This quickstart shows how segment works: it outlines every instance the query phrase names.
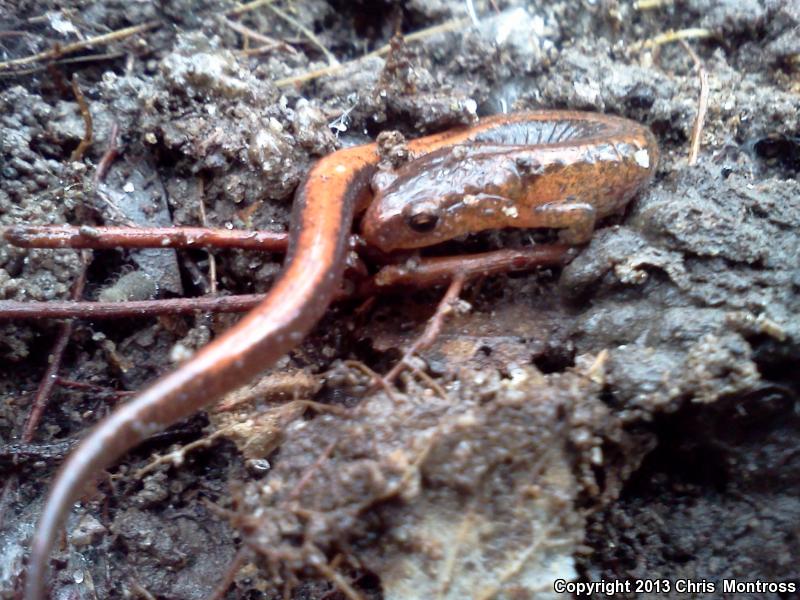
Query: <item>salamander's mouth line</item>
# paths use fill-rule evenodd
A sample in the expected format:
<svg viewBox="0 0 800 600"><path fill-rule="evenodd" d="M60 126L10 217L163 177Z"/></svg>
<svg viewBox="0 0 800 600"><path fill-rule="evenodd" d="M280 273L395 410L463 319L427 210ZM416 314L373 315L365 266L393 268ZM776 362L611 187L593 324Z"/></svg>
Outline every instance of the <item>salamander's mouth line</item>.
<svg viewBox="0 0 800 600"><path fill-rule="evenodd" d="M84 483L150 435L197 411L246 382L298 344L323 315L339 286L349 246L349 237L356 207L369 205L362 220L362 232L368 244L385 250L421 247L488 228L515 227L553 228L562 230L562 238L576 244L588 241L597 219L619 210L651 177L658 159L658 148L650 131L637 123L617 117L569 111L535 111L488 117L471 126L412 140L406 146L415 159L400 168L392 189L370 201L369 183L379 161L375 143L341 150L317 161L298 189L295 197L286 268L265 299L242 320L171 373L166 374L97 424L65 461L49 493L32 544L26 579L25 600L43 600L48 584L48 560L66 514L79 496ZM515 204L497 212L469 199L433 219L416 219L416 231L396 216L402 213L403 196L423 195L436 199L458 191L465 177L473 188L491 187L486 196L504 194ZM493 148L491 159L485 157L487 148ZM468 161L474 168L458 170ZM561 247L550 258L564 254ZM459 145L457 154L448 151Z"/></svg>

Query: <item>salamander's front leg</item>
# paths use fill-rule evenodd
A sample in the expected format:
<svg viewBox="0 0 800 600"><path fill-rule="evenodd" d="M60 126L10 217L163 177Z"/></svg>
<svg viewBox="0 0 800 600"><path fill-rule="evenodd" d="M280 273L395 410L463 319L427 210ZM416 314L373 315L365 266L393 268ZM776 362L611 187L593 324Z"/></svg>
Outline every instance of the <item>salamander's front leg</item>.
<svg viewBox="0 0 800 600"><path fill-rule="evenodd" d="M559 235L562 242L572 245L580 245L588 242L592 235L596 220L596 210L591 204L579 202L560 203L550 203L539 206L534 209L535 219L538 227L563 229Z"/></svg>

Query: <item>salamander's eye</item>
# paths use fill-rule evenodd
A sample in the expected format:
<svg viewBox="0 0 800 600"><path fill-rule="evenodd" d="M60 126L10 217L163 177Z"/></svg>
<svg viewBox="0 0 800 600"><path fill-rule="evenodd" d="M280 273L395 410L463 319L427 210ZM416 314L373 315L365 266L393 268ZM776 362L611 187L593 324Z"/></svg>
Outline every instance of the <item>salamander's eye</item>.
<svg viewBox="0 0 800 600"><path fill-rule="evenodd" d="M428 212L418 212L413 214L406 216L406 221L409 227L415 231L421 233L426 233L435 229L439 218L436 213Z"/></svg>

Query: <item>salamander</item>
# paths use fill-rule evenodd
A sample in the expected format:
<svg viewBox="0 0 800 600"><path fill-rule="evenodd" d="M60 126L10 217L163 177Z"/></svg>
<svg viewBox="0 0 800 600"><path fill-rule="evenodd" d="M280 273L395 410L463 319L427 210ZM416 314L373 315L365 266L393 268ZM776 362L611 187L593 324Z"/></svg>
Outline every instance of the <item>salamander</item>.
<svg viewBox="0 0 800 600"><path fill-rule="evenodd" d="M394 170L377 172L381 156L375 143L339 150L316 162L295 193L285 269L265 299L232 328L98 423L68 457L51 487L32 544L26 579L26 600L43 600L47 586L48 560L66 513L79 497L84 484L147 437L188 416L245 383L301 342L322 316L340 285L354 217L365 209L360 228L366 244L386 252L428 246L488 228L517 227L559 228L563 241L577 245L589 240L597 219L619 211L652 177L658 161L658 147L652 134L645 126L619 117L571 111L534 111L493 116L479 120L476 124L408 141L409 162Z"/></svg>

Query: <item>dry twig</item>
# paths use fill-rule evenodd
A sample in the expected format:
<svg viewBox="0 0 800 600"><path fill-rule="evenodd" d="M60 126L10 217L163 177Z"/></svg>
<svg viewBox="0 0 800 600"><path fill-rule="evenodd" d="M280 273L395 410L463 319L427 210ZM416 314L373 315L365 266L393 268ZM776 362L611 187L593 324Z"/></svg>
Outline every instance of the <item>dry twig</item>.
<svg viewBox="0 0 800 600"><path fill-rule="evenodd" d="M25 443L30 443L48 403L50 395L55 385L59 368L73 329L73 321L67 321L61 325L54 344L48 359L48 365L35 395L34 402L23 430L21 441ZM83 294L86 281L86 271L88 266L89 258L87 251L81 254L82 264L71 294L72 298L77 301Z"/></svg>
<svg viewBox="0 0 800 600"><path fill-rule="evenodd" d="M446 316L451 312L453 304L456 302L465 282L464 274L459 273L452 280L434 315L430 318L422 335L411 345L402 358L384 377L384 381L391 382L410 362L411 357L419 351L428 347L433 343L440 333ZM442 390L442 396L446 397Z"/></svg>
<svg viewBox="0 0 800 600"><path fill-rule="evenodd" d="M103 156L97 165L93 181L95 187L97 184L103 182L111 165L119 153L117 141L119 126L115 121L111 127L109 135L108 146Z"/></svg>
<svg viewBox="0 0 800 600"><path fill-rule="evenodd" d="M288 242L288 234L269 231L190 227L90 226L51 225L33 226L18 225L0 229L0 237L14 246L26 248L71 248L76 249L89 248L93 249L136 248L200 248L204 247L245 249L269 252L285 252Z"/></svg>
<svg viewBox="0 0 800 600"><path fill-rule="evenodd" d="M43 319L56 318L109 319L180 314L193 314L199 312L245 312L251 310L265 298L267 294L248 294L217 297L201 297L115 302L85 301L57 301L35 302L0 301L0 320L17 319Z"/></svg>
<svg viewBox="0 0 800 600"><path fill-rule="evenodd" d="M80 112L84 121L85 127L84 135L79 144L70 156L70 161L80 161L84 154L91 144L93 139L93 122L88 104L80 88L78 81L77 73L74 72L71 83L72 90L78 104Z"/></svg>

